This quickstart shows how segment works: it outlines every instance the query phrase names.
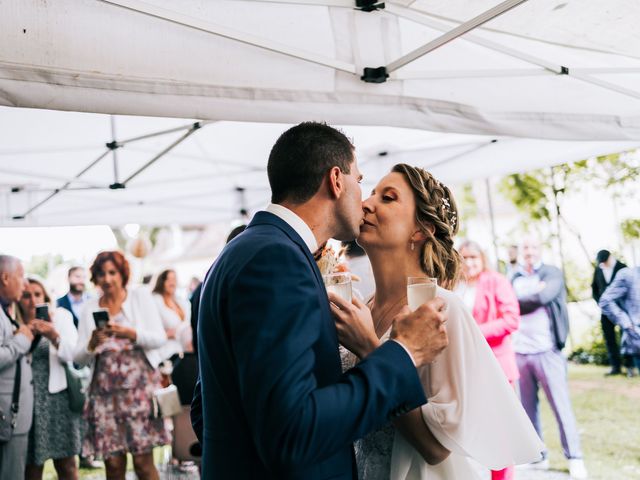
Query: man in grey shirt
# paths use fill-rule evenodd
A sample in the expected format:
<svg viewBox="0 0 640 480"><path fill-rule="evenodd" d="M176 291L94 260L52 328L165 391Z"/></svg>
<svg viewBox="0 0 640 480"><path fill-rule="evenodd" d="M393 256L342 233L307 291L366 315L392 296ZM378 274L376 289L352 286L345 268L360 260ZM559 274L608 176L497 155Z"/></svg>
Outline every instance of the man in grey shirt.
<svg viewBox="0 0 640 480"><path fill-rule="evenodd" d="M0 479L24 479L25 472L28 436L32 421L33 403L33 387L30 361L27 356L34 337L29 327L25 325L19 326L13 318L14 313L10 311L11 304L18 301L21 297L24 289L24 273L23 266L17 258L0 254L0 411L10 419L14 414L12 407L12 398L18 363L20 363L20 395L18 404L19 408L10 440L0 444Z"/></svg>
<svg viewBox="0 0 640 480"><path fill-rule="evenodd" d="M542 435L539 413L538 390L541 386L548 399L557 421L564 453L569 462L569 468L572 479L585 479L588 475L583 461L579 435L575 418L571 405L567 380L567 362L561 351L565 344L569 329L569 325L564 278L562 272L558 268L541 263L539 241L527 237L521 244L521 252L523 263L513 276L512 283L519 301L521 318L519 330L513 336L516 358L520 374L519 385L522 404L541 439ZM548 468L548 458L534 466L538 468Z"/></svg>

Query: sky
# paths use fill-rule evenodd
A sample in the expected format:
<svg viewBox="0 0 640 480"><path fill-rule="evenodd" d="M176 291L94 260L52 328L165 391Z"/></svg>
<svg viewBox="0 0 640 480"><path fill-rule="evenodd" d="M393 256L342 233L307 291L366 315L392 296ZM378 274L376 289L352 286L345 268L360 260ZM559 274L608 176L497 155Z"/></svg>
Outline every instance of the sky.
<svg viewBox="0 0 640 480"><path fill-rule="evenodd" d="M0 228L0 252L18 257L23 261L29 261L33 255L61 254L65 260L73 260L83 263L87 263L101 250L117 248L117 242L109 226L103 225L95 225L93 226L46 227L14 228Z"/></svg>

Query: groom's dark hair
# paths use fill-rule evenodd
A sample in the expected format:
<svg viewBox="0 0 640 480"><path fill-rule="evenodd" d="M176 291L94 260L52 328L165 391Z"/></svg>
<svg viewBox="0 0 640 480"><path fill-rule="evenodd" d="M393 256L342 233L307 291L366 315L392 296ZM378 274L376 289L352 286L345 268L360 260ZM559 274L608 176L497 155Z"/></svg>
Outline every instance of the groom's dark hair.
<svg viewBox="0 0 640 480"><path fill-rule="evenodd" d="M332 168L336 166L345 174L349 174L354 157L354 147L350 140L340 131L323 123L313 122L305 122L291 128L282 134L276 142L272 149L269 157L267 171L272 194L271 202L276 203L287 201L298 204L308 201L318 190L326 173Z"/></svg>

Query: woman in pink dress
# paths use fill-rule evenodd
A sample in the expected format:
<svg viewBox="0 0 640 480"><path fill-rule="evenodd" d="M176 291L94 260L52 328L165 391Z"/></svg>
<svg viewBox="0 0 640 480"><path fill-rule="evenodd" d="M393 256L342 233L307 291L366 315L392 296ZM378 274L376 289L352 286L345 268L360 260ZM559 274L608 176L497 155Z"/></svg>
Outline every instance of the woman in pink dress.
<svg viewBox="0 0 640 480"><path fill-rule="evenodd" d="M472 313L481 331L488 342L507 378L512 385L519 379L519 373L511 340L511 333L518 329L519 321L519 304L511 285L505 276L488 268L485 254L481 247L475 242L467 240L462 243L459 250L463 260L464 281L458 285L457 290L466 305ZM513 467L508 467L502 470L492 471L492 480L513 480Z"/></svg>

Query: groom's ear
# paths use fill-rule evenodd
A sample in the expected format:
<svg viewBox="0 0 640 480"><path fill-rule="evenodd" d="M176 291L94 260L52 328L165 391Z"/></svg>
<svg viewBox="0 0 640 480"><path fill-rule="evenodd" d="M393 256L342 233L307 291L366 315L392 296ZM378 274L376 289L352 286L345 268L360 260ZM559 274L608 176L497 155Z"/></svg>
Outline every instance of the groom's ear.
<svg viewBox="0 0 640 480"><path fill-rule="evenodd" d="M328 177L328 192L331 197L335 198L339 198L344 190L344 177L339 167L335 166L329 170Z"/></svg>

